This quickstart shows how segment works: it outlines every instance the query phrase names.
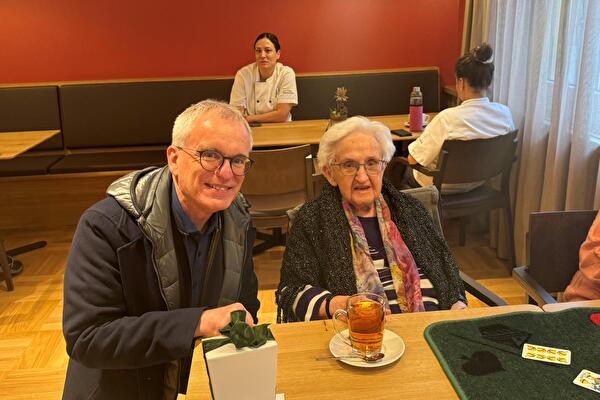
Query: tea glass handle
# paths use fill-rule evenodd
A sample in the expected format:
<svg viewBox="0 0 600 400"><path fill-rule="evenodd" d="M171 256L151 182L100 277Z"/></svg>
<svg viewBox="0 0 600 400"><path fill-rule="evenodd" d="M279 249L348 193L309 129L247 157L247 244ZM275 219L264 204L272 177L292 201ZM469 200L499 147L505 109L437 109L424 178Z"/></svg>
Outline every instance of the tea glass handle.
<svg viewBox="0 0 600 400"><path fill-rule="evenodd" d="M346 344L350 347L352 348L352 345L350 341L342 335L341 331L339 331L337 327L336 322L338 320L338 316L344 315L346 319L347 322L349 318L347 311L342 309L339 309L334 312L332 320L333 327L335 331L337 336Z"/></svg>

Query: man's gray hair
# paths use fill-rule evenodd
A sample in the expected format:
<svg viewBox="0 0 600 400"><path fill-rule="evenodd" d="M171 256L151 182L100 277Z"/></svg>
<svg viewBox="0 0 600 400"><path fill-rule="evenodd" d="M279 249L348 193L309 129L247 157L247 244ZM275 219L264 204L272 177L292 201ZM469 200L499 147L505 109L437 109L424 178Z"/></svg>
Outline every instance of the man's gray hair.
<svg viewBox="0 0 600 400"><path fill-rule="evenodd" d="M171 144L175 146L183 146L187 137L194 127L195 121L204 114L215 109L219 112L219 117L225 120L236 121L243 124L248 134L252 147L252 136L250 127L246 120L238 109L226 103L216 100L208 99L199 102L190 106L180 114L179 114L174 123L172 133L172 140Z"/></svg>
<svg viewBox="0 0 600 400"><path fill-rule="evenodd" d="M317 157L318 168L321 172L324 166L332 164L335 153L335 147L342 139L351 134L358 131L366 133L374 137L380 145L382 150L382 159L387 162L391 160L396 150L392 138L389 128L381 122L371 121L363 116L354 116L342 122L337 123L323 134L320 141Z"/></svg>

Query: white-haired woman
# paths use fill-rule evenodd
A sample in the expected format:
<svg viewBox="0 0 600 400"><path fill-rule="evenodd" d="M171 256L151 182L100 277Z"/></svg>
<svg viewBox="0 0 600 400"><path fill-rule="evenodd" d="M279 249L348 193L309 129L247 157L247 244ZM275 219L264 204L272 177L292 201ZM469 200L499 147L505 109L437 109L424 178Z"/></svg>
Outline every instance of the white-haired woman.
<svg viewBox="0 0 600 400"><path fill-rule="evenodd" d="M385 296L389 313L396 313L467 307L457 265L442 236L437 232L427 211L418 200L395 189L392 184L383 179L383 170L395 152L390 132L386 126L363 117L354 117L335 125L322 136L318 156L318 165L328 182L318 198L305 204L298 212L288 238L276 299L278 306L278 320L285 322L330 318L335 309L343 308L348 296L360 292L372 292Z"/></svg>

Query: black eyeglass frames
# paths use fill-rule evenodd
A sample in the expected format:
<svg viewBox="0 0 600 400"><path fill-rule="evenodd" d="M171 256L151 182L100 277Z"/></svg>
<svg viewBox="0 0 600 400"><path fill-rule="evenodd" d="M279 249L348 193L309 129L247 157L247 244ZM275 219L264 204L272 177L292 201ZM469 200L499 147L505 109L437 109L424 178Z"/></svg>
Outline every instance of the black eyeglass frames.
<svg viewBox="0 0 600 400"><path fill-rule="evenodd" d="M203 168L208 171L213 172L221 168L225 161L225 160L229 160L230 166L233 174L237 176L243 176L247 174L251 168L254 162L253 160L245 156L241 155L230 157L225 156L218 151L213 149L200 150L185 148L178 146L174 146L198 160Z"/></svg>

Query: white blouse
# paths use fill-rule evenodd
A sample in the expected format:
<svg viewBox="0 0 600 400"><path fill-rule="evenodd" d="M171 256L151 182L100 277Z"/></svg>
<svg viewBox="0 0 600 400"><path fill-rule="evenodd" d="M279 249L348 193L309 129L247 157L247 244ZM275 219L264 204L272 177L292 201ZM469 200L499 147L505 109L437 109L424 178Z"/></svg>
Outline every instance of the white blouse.
<svg viewBox="0 0 600 400"><path fill-rule="evenodd" d="M236 74L230 97L230 104L237 107L246 109L250 115L261 114L275 110L277 107L278 103L288 103L294 105L298 105L298 97L294 69L277 62L273 75L263 82L260 81L260 74L256 63L252 63L240 69ZM291 120L291 114L288 114L288 121Z"/></svg>
<svg viewBox="0 0 600 400"><path fill-rule="evenodd" d="M465 100L458 106L443 110L429 123L420 137L408 146L408 152L418 163L429 168L435 168L444 141L453 139L466 140L485 138L490 138L508 133L515 129L510 109L502 104L489 101L487 97ZM474 182L472 183L450 184L443 184L442 189L443 193L462 192L471 190L483 184L483 182ZM413 170L415 180L422 186L433 185L433 178Z"/></svg>

